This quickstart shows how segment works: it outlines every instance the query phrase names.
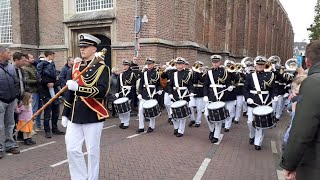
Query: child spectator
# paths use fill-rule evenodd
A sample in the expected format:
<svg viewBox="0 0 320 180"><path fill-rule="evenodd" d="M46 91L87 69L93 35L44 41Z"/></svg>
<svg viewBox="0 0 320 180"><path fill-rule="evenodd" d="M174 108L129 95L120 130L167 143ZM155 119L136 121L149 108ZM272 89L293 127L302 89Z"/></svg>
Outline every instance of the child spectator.
<svg viewBox="0 0 320 180"><path fill-rule="evenodd" d="M34 125L33 121L29 122L26 126L25 124L30 120L33 113L32 110L32 96L30 93L26 92L25 91L22 95L22 100L20 104L16 107L16 110L15 110L18 115L18 122L17 129L20 129L21 132L23 132L23 136L24 142L26 145L31 145L36 144L36 142L32 140L32 137L31 133L33 129L33 125Z"/></svg>

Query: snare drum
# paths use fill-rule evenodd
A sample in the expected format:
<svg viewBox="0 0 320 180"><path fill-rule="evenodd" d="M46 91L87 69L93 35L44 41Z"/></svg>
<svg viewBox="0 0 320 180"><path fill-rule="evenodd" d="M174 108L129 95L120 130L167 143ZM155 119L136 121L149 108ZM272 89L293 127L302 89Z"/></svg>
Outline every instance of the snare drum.
<svg viewBox="0 0 320 180"><path fill-rule="evenodd" d="M222 121L229 117L229 113L227 109L226 108L226 103L221 101L216 101L218 102L212 102L207 106L208 112L208 119L209 121L213 121L217 122Z"/></svg>
<svg viewBox="0 0 320 180"><path fill-rule="evenodd" d="M129 98L125 97L121 97L123 98L119 98L114 101L114 108L117 114L123 114L131 111L131 107L129 102Z"/></svg>
<svg viewBox="0 0 320 180"><path fill-rule="evenodd" d="M159 116L160 116L161 113L160 108L160 107L157 100L153 99L149 99L151 100L146 100L143 104L142 106L144 111L144 113L143 113L145 118L155 118Z"/></svg>
<svg viewBox="0 0 320 180"><path fill-rule="evenodd" d="M273 111L273 108L269 106L261 106L253 108L253 112L254 118L253 123L253 127L264 129L267 129L272 127L276 124Z"/></svg>
<svg viewBox="0 0 320 180"><path fill-rule="evenodd" d="M173 102L171 106L172 111L172 115L173 119L180 119L188 117L191 113L191 111L189 107L188 106L188 105L187 101L183 100L178 100L180 101Z"/></svg>

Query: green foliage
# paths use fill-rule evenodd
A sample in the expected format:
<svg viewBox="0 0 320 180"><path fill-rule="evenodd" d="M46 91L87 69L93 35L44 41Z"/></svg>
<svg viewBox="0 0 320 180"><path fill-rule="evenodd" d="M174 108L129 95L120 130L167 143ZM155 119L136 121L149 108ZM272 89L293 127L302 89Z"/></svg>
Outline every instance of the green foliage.
<svg viewBox="0 0 320 180"><path fill-rule="evenodd" d="M312 24L308 30L311 32L309 36L310 40L316 40L320 39L320 0L318 0L316 5L315 8L315 15L313 24Z"/></svg>

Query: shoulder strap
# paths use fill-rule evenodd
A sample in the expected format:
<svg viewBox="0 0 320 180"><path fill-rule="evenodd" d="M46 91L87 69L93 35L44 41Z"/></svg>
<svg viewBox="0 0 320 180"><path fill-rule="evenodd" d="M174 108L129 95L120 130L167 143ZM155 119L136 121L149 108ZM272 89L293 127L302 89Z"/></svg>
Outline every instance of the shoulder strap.
<svg viewBox="0 0 320 180"><path fill-rule="evenodd" d="M253 75L252 76L254 84L256 91L261 92L261 89L257 75L257 73L255 72L251 74ZM258 93L258 95L263 105L265 104L267 99L269 98L267 97L264 102L263 97L261 93Z"/></svg>
<svg viewBox="0 0 320 180"><path fill-rule="evenodd" d="M218 100L217 86L216 88L215 83L213 76L213 74L212 70L209 70L208 73L210 81L212 85L212 88L214 92L214 94L217 100Z"/></svg>

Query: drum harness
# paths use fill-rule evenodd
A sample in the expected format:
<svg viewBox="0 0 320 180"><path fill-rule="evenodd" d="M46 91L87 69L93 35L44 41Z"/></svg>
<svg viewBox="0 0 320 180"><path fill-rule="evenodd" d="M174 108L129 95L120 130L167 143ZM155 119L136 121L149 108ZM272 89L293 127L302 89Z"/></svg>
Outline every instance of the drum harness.
<svg viewBox="0 0 320 180"><path fill-rule="evenodd" d="M254 90L250 90L250 93L254 94L258 94L259 97L262 103L262 105L265 105L269 97L269 91L261 91L261 88L258 80L257 73L255 72L251 74L253 75L252 76L254 84L256 91ZM262 94L267 94L267 96L264 101L263 98ZM255 104L259 106L261 106L261 105L254 103Z"/></svg>
<svg viewBox="0 0 320 180"><path fill-rule="evenodd" d="M123 85L123 81L122 77L123 73L121 73L120 76L120 82L121 88L121 92L125 98L128 94L129 94L131 90L131 86L125 86ZM132 80L133 73L132 75L131 73L131 77L130 80ZM124 91L127 90L127 92Z"/></svg>
<svg viewBox="0 0 320 180"><path fill-rule="evenodd" d="M176 72L178 71L174 72L174 81L175 87L173 88L177 91L179 98L180 99L184 99L182 98L187 97L188 90L187 87L179 87L178 76L178 72ZM181 96L181 91L179 90L184 90L184 92ZM176 101L175 98L174 100Z"/></svg>
<svg viewBox="0 0 320 180"><path fill-rule="evenodd" d="M144 82L145 82L144 86L146 87L148 94L151 99L153 99L153 97L156 93L156 86L154 85L149 85L148 76L147 75L147 71L145 71L144 74ZM153 89L152 95L151 92L150 88L154 88Z"/></svg>

